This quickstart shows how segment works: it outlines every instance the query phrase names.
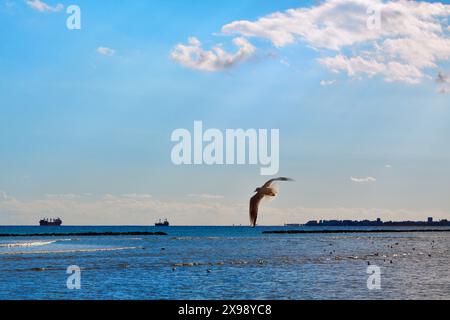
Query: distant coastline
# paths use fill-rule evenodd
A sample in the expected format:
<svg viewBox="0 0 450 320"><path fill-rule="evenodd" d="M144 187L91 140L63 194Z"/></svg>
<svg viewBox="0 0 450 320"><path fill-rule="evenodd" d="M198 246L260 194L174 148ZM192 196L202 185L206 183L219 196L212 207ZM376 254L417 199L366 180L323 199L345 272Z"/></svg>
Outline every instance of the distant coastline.
<svg viewBox="0 0 450 320"><path fill-rule="evenodd" d="M431 216L425 221L388 221L384 222L379 218L373 221L367 220L356 221L354 220L322 220L318 221L314 220L310 221L302 226L309 227L351 227L355 226L372 227L384 226L391 227L405 226L410 227L450 227L450 223L447 219L436 221L435 222ZM286 226L290 226L288 223ZM291 226L295 226L292 223Z"/></svg>
<svg viewBox="0 0 450 320"><path fill-rule="evenodd" d="M347 229L343 230L339 230L333 229L335 230L283 230L263 231L262 234L349 234L372 233L435 233L450 232L450 229L362 229L358 230L354 229L351 230Z"/></svg>

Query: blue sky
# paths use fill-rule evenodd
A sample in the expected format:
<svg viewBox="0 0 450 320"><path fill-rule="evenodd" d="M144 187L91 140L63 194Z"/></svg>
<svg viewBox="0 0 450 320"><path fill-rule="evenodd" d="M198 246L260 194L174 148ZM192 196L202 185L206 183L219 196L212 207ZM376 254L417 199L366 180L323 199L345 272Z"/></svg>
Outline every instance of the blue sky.
<svg viewBox="0 0 450 320"><path fill-rule="evenodd" d="M202 120L206 128L279 128L281 137L280 174L296 178L295 184L283 185L278 199L265 205L260 224L278 224L324 218L367 218L402 219L449 218L450 130L449 93L437 92L450 84L447 77L441 84L434 80L440 71L445 77L449 73L447 16L430 16L443 24L436 43L443 50L440 55L429 59L435 66L421 67L424 59L405 57L398 61L424 73L412 78L403 72L394 75L378 63L376 72L352 64L353 74L348 73L333 59L331 67L317 59L341 55L363 55L361 47L372 45L373 39L353 44L341 44L337 51L321 39L311 36L314 30L305 30L295 42L276 46L273 37L238 28L227 34L223 26L241 20L256 22L261 17L291 9L321 7L318 2L282 1L131 1L126 5L120 1L45 1L49 6L77 4L81 9L82 30L68 30L65 25L68 16L64 11L48 12L36 10L25 1L0 0L0 224L35 224L40 217L61 215L68 224L151 224L155 219L167 217L176 224L246 224L248 220L246 205L251 192L268 178L260 176L258 166L174 166L170 160L170 133L177 128L192 128L194 120ZM171 56L178 44L189 46L188 37L196 37L206 52L220 43L230 55L238 49L231 42L236 37L243 37L256 48L255 53L228 67L206 71L195 65L188 67ZM413 32L401 35L417 45L417 37ZM104 56L97 51L99 47L110 48L114 54ZM363 180L372 176L376 181L357 182L350 177ZM381 44L390 34L375 39ZM262 22L258 30L268 27Z"/></svg>

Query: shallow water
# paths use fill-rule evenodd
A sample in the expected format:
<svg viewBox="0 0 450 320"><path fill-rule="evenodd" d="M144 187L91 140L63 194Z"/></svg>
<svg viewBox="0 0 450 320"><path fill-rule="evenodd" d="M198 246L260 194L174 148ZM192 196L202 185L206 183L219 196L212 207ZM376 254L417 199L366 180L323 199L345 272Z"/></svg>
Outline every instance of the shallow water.
<svg viewBox="0 0 450 320"><path fill-rule="evenodd" d="M166 231L168 236L24 237L0 238L0 299L373 299L450 299L450 272L448 268L450 261L450 233L390 233L274 235L261 233L265 230L279 230L285 227L260 227L253 229L245 227L173 227L165 228L143 227L0 227L0 233L17 233L24 234L57 232L62 233L91 232ZM81 267L81 290L69 290L66 285L67 275L66 270L71 264ZM371 290L367 289L367 268L369 264L379 266L381 270L381 290Z"/></svg>

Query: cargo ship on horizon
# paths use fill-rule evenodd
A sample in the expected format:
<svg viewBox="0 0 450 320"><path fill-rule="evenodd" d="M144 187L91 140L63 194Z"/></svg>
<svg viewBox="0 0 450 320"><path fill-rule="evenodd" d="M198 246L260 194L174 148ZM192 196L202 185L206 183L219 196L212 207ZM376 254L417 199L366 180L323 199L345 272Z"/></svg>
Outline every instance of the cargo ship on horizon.
<svg viewBox="0 0 450 320"><path fill-rule="evenodd" d="M43 218L45 219L40 220L40 223L39 221L40 226L61 226L62 222L63 221L59 218L53 219Z"/></svg>
<svg viewBox="0 0 450 320"><path fill-rule="evenodd" d="M157 222L156 221L155 226L163 226L167 227L170 226L170 225L167 219L166 219L163 221L162 222L160 218L159 222Z"/></svg>

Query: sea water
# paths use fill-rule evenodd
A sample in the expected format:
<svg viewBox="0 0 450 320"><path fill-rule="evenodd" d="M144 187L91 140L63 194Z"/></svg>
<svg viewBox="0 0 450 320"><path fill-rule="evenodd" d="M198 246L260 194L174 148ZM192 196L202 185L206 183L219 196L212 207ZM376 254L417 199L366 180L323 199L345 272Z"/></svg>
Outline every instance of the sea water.
<svg viewBox="0 0 450 320"><path fill-rule="evenodd" d="M396 233L316 234L291 234L287 235L263 234L262 231L286 229L285 227L157 227L0 227L0 234L22 234L22 237L0 237L0 299L284 299L450 299L450 232L410 233ZM45 233L116 232L149 232L165 231L168 236L88 236L27 237L26 234ZM68 266L77 266L81 269L79 290L67 288ZM372 290L368 288L368 266L379 266L381 288Z"/></svg>

